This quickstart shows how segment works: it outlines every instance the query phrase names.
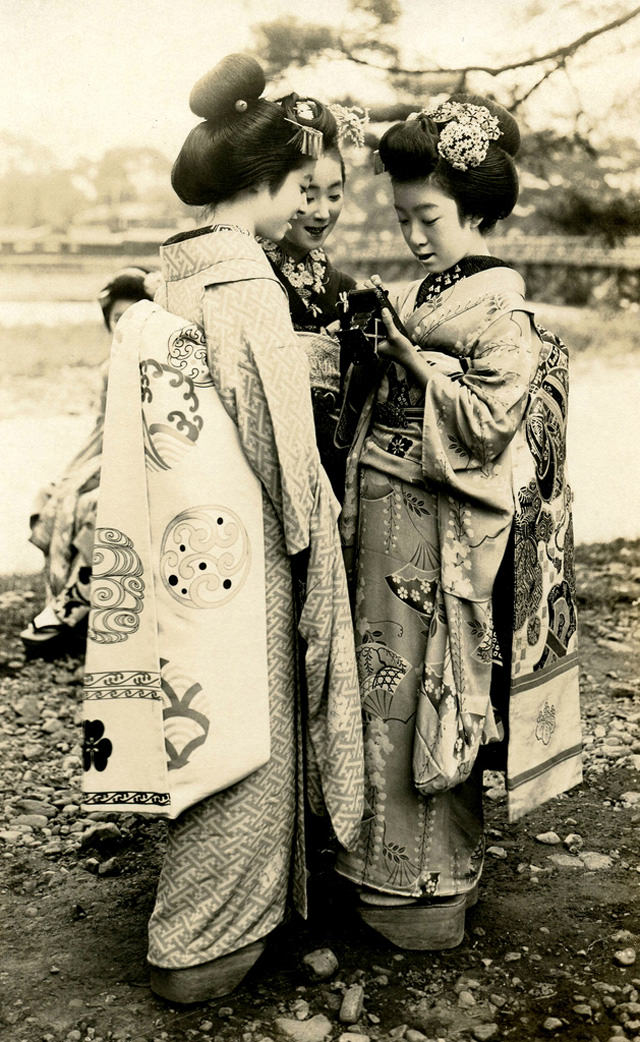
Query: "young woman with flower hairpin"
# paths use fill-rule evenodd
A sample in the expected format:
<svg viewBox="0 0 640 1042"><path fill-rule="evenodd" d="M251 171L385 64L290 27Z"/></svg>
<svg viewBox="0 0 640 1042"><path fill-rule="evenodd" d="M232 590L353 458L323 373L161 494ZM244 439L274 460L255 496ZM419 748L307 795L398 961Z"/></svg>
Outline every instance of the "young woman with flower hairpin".
<svg viewBox="0 0 640 1042"><path fill-rule="evenodd" d="M348 558L352 558L356 643L364 722L367 806L357 847L338 856L338 871L360 886L359 911L364 920L400 947L432 949L455 947L463 938L466 907L474 903L483 863L482 766L505 767L511 819L577 783L581 779L576 616L570 493L565 474L568 359L562 342L537 326L519 273L491 254L485 234L513 210L519 190L514 158L520 141L517 123L505 109L482 97L456 95L435 110L419 112L386 131L379 145L378 163L391 177L396 214L408 246L422 264L426 275L399 292L395 305L408 336L402 335L385 312L388 338L380 347L374 390L365 407L347 467L347 486L341 524Z"/></svg>
<svg viewBox="0 0 640 1042"><path fill-rule="evenodd" d="M340 372L339 343L326 332L339 318L338 303L341 295L356 287L355 279L332 265L324 247L342 212L346 174L341 145L346 142L362 148L367 117L365 110L334 105L325 105L313 98L301 98L293 93L279 102L293 118L301 118L323 134L323 154L317 161L307 192L307 207L305 213L293 219L290 228L279 243L262 239L261 244L287 292L293 325L300 334L309 358L314 415L319 452L335 493L342 500L346 451L336 446L334 438L340 410Z"/></svg>
<svg viewBox="0 0 640 1042"><path fill-rule="evenodd" d="M84 793L87 807L163 814L170 818L168 845L149 928L151 987L158 995L180 1004L208 1000L233 990L262 952L267 938L292 906L306 914L306 880L303 819L306 798L317 814L327 813L341 844L354 841L362 812L362 751L356 671L345 575L336 523L338 507L317 454L306 359L291 324L286 296L256 238L280 240L295 215L306 210L306 193L323 140L319 131L262 97L266 82L260 64L245 55L229 55L194 86L189 105L202 120L188 135L172 170L172 186L183 202L203 208L211 223L169 239L161 248L162 281L153 304L138 304L120 321L112 351L85 678ZM300 681L298 635L305 641L304 684ZM302 571L304 594L297 605L293 586Z"/></svg>

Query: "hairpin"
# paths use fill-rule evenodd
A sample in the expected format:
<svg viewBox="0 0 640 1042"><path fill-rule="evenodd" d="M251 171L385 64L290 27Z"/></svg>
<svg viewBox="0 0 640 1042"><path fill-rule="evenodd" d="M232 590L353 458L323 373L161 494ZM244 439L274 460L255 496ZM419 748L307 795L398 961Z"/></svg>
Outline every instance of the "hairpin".
<svg viewBox="0 0 640 1042"><path fill-rule="evenodd" d="M347 107L337 103L332 103L327 107L336 120L339 144L347 144L350 140L356 147L363 148L365 143L365 130L369 122L369 113L367 109L359 106Z"/></svg>
<svg viewBox="0 0 640 1042"><path fill-rule="evenodd" d="M323 140L323 136L322 132L314 128L303 125L292 119L285 117L285 121L290 123L296 128L299 133L299 146L302 153L316 159L322 154ZM297 139L298 135L295 136L294 141Z"/></svg>
<svg viewBox="0 0 640 1042"><path fill-rule="evenodd" d="M375 175L381 174L385 172L385 167L380 155L379 150L375 149L373 153L373 166Z"/></svg>

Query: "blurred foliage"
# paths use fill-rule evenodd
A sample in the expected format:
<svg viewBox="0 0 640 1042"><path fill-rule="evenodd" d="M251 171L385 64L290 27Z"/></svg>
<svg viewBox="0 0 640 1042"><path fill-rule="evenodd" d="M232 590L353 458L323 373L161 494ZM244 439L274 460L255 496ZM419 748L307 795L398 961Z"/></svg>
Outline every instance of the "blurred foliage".
<svg viewBox="0 0 640 1042"><path fill-rule="evenodd" d="M183 216L186 211L173 192L170 182L171 163L165 155L153 148L115 148L107 150L98 161L81 158L70 167L59 167L49 153L37 150L29 138L11 135L10 148L5 147L0 172L0 225L31 228L46 225L57 231L63 231L73 223L101 224L109 228L119 227L123 222L122 207L128 204L140 204L140 220L152 226L173 221L177 215ZM0 133L0 151L8 139Z"/></svg>
<svg viewBox="0 0 640 1042"><path fill-rule="evenodd" d="M628 235L640 235L640 209L638 208L637 197L614 195L610 198L595 196L590 197L575 189L570 189L562 194L558 193L552 204L541 208L541 217L547 218L554 231L570 235L582 235L587 234L602 240L607 245L612 247L624 240Z"/></svg>
<svg viewBox="0 0 640 1042"><path fill-rule="evenodd" d="M350 0L349 6L351 15L349 29L339 28L325 23L316 23L293 16L288 16L254 26L254 52L266 69L270 78L274 78L285 69L302 68L315 61L349 56L351 60L392 65L398 61L398 51L390 32L400 15L402 9L400 0Z"/></svg>
<svg viewBox="0 0 640 1042"><path fill-rule="evenodd" d="M518 209L518 221L522 230L545 234L587 235L613 246L628 236L640 234L640 210L638 206L637 172L640 168L640 149L633 139L618 139L597 150L579 134L563 137L551 131L524 134L518 159L522 185Z"/></svg>
<svg viewBox="0 0 640 1042"><path fill-rule="evenodd" d="M640 151L634 141L612 142L597 150L580 129L580 120L566 137L551 130L530 133L518 106L523 135L518 161L522 186L517 212L500 227L504 232L585 235L612 245L640 232L637 198ZM369 106L372 125L365 141L369 149L375 149L381 129L421 106L426 96L465 89L466 76L451 71L429 72L418 78L399 73L399 54L393 43L393 28L401 13L400 0L350 0L350 17L344 22L349 28L305 23L293 18L278 19L256 27L256 53L268 62L273 75L325 59L348 59L389 68L388 80L396 100ZM388 214L371 213L371 203L378 189L362 181L362 172L357 168L351 173L350 190L355 210L364 218L372 228L388 224ZM527 0L522 6L523 26L548 12L548 0ZM594 30L607 25L603 8L595 3L588 3ZM516 76L510 88L514 103L528 94ZM331 98L345 104L359 104L362 99L336 96L335 86ZM576 0L561 0L559 7L574 8ZM625 15L624 9L610 14ZM615 46L622 46L619 36Z"/></svg>
<svg viewBox="0 0 640 1042"><path fill-rule="evenodd" d="M290 16L275 22L264 23L256 27L254 49L266 69L269 79L288 66L300 66L306 64L310 55L339 49L338 36L332 27L322 24L315 24Z"/></svg>

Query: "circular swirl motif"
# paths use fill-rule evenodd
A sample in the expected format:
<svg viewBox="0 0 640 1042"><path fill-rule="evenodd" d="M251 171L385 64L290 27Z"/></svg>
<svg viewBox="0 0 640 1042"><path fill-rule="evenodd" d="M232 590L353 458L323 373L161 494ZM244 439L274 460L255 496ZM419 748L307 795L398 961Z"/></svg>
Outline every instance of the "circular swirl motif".
<svg viewBox="0 0 640 1042"><path fill-rule="evenodd" d="M173 519L165 531L161 545L160 572L163 583L170 594L181 603L193 608L216 608L227 602L239 591L247 577L250 565L250 545L246 528L236 513L229 508L215 505L205 505L184 511Z"/></svg>
<svg viewBox="0 0 640 1042"><path fill-rule="evenodd" d="M190 379L195 386L207 386L213 383L207 360L207 348L205 334L198 326L192 325L179 331L178 335L173 335L169 342L168 362L170 366Z"/></svg>

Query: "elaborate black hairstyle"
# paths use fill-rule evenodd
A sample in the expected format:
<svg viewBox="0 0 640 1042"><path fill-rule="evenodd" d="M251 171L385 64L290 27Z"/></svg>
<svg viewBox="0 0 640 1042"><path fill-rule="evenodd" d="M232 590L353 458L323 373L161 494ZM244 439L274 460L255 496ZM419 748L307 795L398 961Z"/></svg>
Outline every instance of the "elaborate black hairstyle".
<svg viewBox="0 0 640 1042"><path fill-rule="evenodd" d="M190 109L204 120L189 133L174 164L171 177L173 188L184 204L198 206L214 206L255 185L266 183L275 192L290 172L303 166L310 158L304 151L304 135L289 120L310 126L310 122L288 114L284 107L261 97L265 87L264 71L255 59L241 54L230 54L196 83L190 95Z"/></svg>
<svg viewBox="0 0 640 1042"><path fill-rule="evenodd" d="M118 271L99 293L98 299L107 329L111 332L110 317L110 310L118 299L129 300L133 303L143 299L153 299L155 290L156 272L151 269L137 266L129 266Z"/></svg>
<svg viewBox="0 0 640 1042"><path fill-rule="evenodd" d="M380 141L379 154L382 165L394 181L401 182L430 179L439 185L445 193L455 200L461 217L482 217L478 230L485 232L493 228L498 220L508 216L517 202L519 187L517 172L513 158L519 149L520 137L517 122L504 107L482 96L457 93L432 113L423 111L389 128ZM478 113L481 127L490 126L489 138L483 137L484 145L472 160L466 163L460 153L466 143L456 144L456 113L470 112L472 124L477 113L465 106L480 107L488 112L489 120L483 112Z"/></svg>

